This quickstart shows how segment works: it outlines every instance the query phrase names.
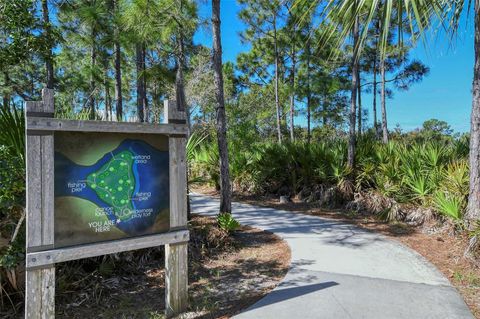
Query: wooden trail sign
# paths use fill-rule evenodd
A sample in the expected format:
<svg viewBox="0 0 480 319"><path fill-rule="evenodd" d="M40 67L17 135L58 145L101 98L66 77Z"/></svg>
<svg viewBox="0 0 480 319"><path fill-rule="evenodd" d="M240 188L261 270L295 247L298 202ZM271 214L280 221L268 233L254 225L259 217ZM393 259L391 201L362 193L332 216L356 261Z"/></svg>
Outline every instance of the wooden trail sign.
<svg viewBox="0 0 480 319"><path fill-rule="evenodd" d="M187 229L186 195L186 163L185 154L187 129L184 112L177 111L174 102L165 101L165 124L158 124L62 120L53 118L54 106L53 90L43 89L41 102L26 102L27 227L26 285L25 318L55 318L55 263L144 248L165 245L166 297L166 316L170 317L185 311L187 306L187 252L189 233Z"/></svg>

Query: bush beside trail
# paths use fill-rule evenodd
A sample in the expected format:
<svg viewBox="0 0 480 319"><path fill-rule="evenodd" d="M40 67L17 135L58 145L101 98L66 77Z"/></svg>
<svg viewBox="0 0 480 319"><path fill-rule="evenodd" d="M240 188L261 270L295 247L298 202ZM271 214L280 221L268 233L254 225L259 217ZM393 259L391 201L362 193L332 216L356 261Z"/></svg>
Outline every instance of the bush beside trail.
<svg viewBox="0 0 480 319"><path fill-rule="evenodd" d="M276 143L252 143L247 149L230 144L231 154L230 165L233 185L236 192L261 195L265 194L294 197L307 202L315 202L322 206L333 208L346 208L367 214L374 214L385 220L398 220L407 221L413 224L420 224L433 218L449 220L460 230L464 229L463 217L468 197L468 140L467 136L423 140L400 135L386 145L367 134L358 140L357 147L356 163L354 171L347 166L347 145L344 138L326 139L320 142L304 143L288 143L280 145ZM191 180L203 181L218 189L217 153L215 144L205 141L194 150L190 167Z"/></svg>

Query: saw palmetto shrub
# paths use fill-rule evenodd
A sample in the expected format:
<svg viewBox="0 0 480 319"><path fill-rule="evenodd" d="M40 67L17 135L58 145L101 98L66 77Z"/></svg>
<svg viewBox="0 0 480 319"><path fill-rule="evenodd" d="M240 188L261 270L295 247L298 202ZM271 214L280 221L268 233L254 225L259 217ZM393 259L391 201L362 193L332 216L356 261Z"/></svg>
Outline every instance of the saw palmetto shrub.
<svg viewBox="0 0 480 319"><path fill-rule="evenodd" d="M25 166L24 161L25 135L24 116L23 111L12 108L0 108L0 115L0 298L0 302L14 303L21 296L24 285L23 267L25 255Z"/></svg>
<svg viewBox="0 0 480 319"><path fill-rule="evenodd" d="M253 143L246 149L242 146L230 145L230 165L232 182L237 190L281 195L310 194L316 189L329 189L333 187L347 199L378 200L379 196L389 199L381 202L414 205L425 209L415 209L416 213L423 211L430 215L432 210L438 214L454 220L461 220L468 195L468 138L464 136L455 139L419 140L399 136L385 145L369 134L358 138L356 150L356 162L354 171L347 166L347 144L345 138L333 138L320 141L288 143L259 142ZM193 160L196 174L207 177L211 184L218 185L218 158L215 144L209 143L202 146ZM395 209L391 207L382 210L381 214L388 216L388 219L398 216L407 216L395 205ZM352 196L359 192L364 192L363 196ZM320 201L322 194L312 197ZM389 211L401 212L392 215ZM366 203L363 207L374 207Z"/></svg>

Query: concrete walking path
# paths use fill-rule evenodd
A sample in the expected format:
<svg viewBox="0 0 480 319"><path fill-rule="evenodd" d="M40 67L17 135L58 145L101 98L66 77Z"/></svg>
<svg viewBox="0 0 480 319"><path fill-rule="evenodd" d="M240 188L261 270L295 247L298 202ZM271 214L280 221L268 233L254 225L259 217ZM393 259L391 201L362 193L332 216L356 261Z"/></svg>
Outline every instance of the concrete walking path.
<svg viewBox="0 0 480 319"><path fill-rule="evenodd" d="M292 257L290 269L278 287L262 299L235 317L241 319L253 318L258 319L360 318L377 319L403 318L408 319L474 318L459 293L439 271L416 252L379 234L369 232L349 224L323 218L245 204L233 203L233 216L242 224L273 232L286 241L290 247ZM196 194L191 196L193 213L214 216L218 213L219 200Z"/></svg>

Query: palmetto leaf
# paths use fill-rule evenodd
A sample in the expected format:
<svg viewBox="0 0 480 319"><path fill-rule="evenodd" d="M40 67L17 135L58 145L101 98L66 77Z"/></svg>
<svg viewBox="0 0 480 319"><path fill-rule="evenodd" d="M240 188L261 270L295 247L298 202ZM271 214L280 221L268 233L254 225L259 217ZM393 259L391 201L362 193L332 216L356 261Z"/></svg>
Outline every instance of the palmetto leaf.
<svg viewBox="0 0 480 319"><path fill-rule="evenodd" d="M449 164L443 172L443 180L442 184L443 188L448 190L456 195L464 197L468 195L469 187L469 170L468 165L466 160L461 160Z"/></svg>
<svg viewBox="0 0 480 319"><path fill-rule="evenodd" d="M194 132L189 138L186 144L186 158L188 162L192 161L195 155L195 151L205 140L208 136L208 134L201 134L197 132Z"/></svg>
<svg viewBox="0 0 480 319"><path fill-rule="evenodd" d="M449 193L439 191L434 194L434 203L439 212L455 220L460 220L462 217L462 212L464 204L464 199L460 197L449 194Z"/></svg>
<svg viewBox="0 0 480 319"><path fill-rule="evenodd" d="M0 108L0 144L7 146L14 156L18 157L23 159L25 150L25 126L24 115L23 111L14 109L6 108Z"/></svg>
<svg viewBox="0 0 480 319"><path fill-rule="evenodd" d="M432 189L432 185L430 184L428 179L424 176L416 176L416 177L409 179L406 180L406 183L410 189L412 193L412 197L415 199L419 200L423 203L425 203L427 196L431 193Z"/></svg>

